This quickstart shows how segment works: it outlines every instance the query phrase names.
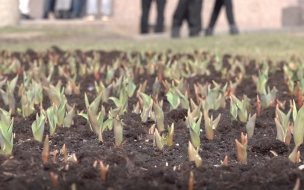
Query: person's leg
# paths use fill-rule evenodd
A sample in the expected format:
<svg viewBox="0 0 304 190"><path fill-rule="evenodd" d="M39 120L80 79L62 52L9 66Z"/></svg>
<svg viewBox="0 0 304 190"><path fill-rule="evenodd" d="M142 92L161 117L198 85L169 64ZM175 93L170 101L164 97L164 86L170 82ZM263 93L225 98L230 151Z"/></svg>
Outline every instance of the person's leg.
<svg viewBox="0 0 304 190"><path fill-rule="evenodd" d="M213 29L217 20L217 19L219 15L219 13L221 9L224 4L224 0L216 0L213 10L211 18L207 29L206 30L205 35L208 36L213 34Z"/></svg>
<svg viewBox="0 0 304 190"><path fill-rule="evenodd" d="M230 34L238 34L239 32L237 27L235 23L233 11L233 7L232 0L224 0L226 12L227 19L229 23L230 29Z"/></svg>
<svg viewBox="0 0 304 190"><path fill-rule="evenodd" d="M19 0L19 8L21 15L21 19L25 19L27 20L32 19L29 15L30 12L29 7L29 0Z"/></svg>
<svg viewBox="0 0 304 190"><path fill-rule="evenodd" d="M79 4L79 0L72 0L72 3L70 11L71 13L71 18L77 18L78 16L77 17L77 12Z"/></svg>
<svg viewBox="0 0 304 190"><path fill-rule="evenodd" d="M43 17L44 19L48 18L48 14L50 11L51 4L51 0L44 0L43 7Z"/></svg>
<svg viewBox="0 0 304 190"><path fill-rule="evenodd" d="M54 14L55 10L56 0L51 0L50 5L50 12L53 12Z"/></svg>
<svg viewBox="0 0 304 190"><path fill-rule="evenodd" d="M71 13L72 11L72 17L75 18L79 18L82 10L82 8L84 4L84 0L73 0L72 3L72 8Z"/></svg>
<svg viewBox="0 0 304 190"><path fill-rule="evenodd" d="M102 16L111 16L112 14L112 0L101 0L101 12Z"/></svg>
<svg viewBox="0 0 304 190"><path fill-rule="evenodd" d="M149 32L149 26L148 21L149 17L149 13L152 0L143 0L141 1L142 11L141 19L140 32L142 34L144 34Z"/></svg>
<svg viewBox="0 0 304 190"><path fill-rule="evenodd" d="M175 38L179 38L180 36L180 29L182 25L183 20L186 18L188 3L189 5L189 0L179 0L178 4L173 15L172 25L171 32L171 37Z"/></svg>
<svg viewBox="0 0 304 190"><path fill-rule="evenodd" d="M166 0L156 0L157 8L157 20L155 29L155 33L159 33L164 32L164 12L165 8Z"/></svg>
<svg viewBox="0 0 304 190"><path fill-rule="evenodd" d="M189 31L189 36L198 36L202 28L201 9L202 11L202 0L190 0L189 4L188 9L187 15L189 28L190 32Z"/></svg>
<svg viewBox="0 0 304 190"><path fill-rule="evenodd" d="M23 14L28 15L29 13L29 0L19 0L19 9L22 15Z"/></svg>
<svg viewBox="0 0 304 190"><path fill-rule="evenodd" d="M87 15L96 15L97 13L97 0L87 0Z"/></svg>

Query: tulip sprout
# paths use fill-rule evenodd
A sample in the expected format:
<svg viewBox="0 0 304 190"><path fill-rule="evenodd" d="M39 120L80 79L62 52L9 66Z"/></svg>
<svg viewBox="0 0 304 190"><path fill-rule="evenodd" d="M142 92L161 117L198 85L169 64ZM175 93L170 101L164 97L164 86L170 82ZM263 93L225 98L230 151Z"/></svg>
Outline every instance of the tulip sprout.
<svg viewBox="0 0 304 190"><path fill-rule="evenodd" d="M299 145L296 145L291 153L288 158L289 158L289 160L295 163L299 163L300 161L300 151L298 151L298 149Z"/></svg>
<svg viewBox="0 0 304 190"><path fill-rule="evenodd" d="M188 190L194 190L194 185L195 181L193 172L191 170L188 184Z"/></svg>
<svg viewBox="0 0 304 190"><path fill-rule="evenodd" d="M251 115L251 113L248 118L247 124L246 125L246 129L247 137L248 139L252 138L252 137L254 133L255 123L256 119L256 115L255 113L252 117Z"/></svg>
<svg viewBox="0 0 304 190"><path fill-rule="evenodd" d="M105 166L104 165L102 161L100 161L100 165L101 179L104 181L106 181L106 178L109 167L109 165Z"/></svg>
<svg viewBox="0 0 304 190"><path fill-rule="evenodd" d="M134 93L135 92L136 86L133 81L132 81L130 77L124 77L123 82L124 87L127 91L128 97L132 97Z"/></svg>
<svg viewBox="0 0 304 190"><path fill-rule="evenodd" d="M291 130L292 126L289 120L291 113L291 108L289 111L286 115L279 109L278 104L276 107L276 113L275 122L277 130L277 136L276 138L283 142L284 142L287 144L289 144L291 139Z"/></svg>
<svg viewBox="0 0 304 190"><path fill-rule="evenodd" d="M42 141L44 129L45 123L45 117L44 113L41 113L39 117L38 113L37 112L36 116L36 120L32 123L32 130L35 140L39 141L40 142Z"/></svg>
<svg viewBox="0 0 304 190"><path fill-rule="evenodd" d="M138 95L139 101L142 106L143 111L142 109L141 116L142 122L146 122L149 116L150 118L151 116L153 103L153 99L149 96L142 92L138 91Z"/></svg>
<svg viewBox="0 0 304 190"><path fill-rule="evenodd" d="M96 115L98 111L98 109L100 105L102 94L100 94L92 101L94 102L89 103L89 101L86 92L85 94L85 103L87 110L90 106L90 109L92 113L92 114Z"/></svg>
<svg viewBox="0 0 304 190"><path fill-rule="evenodd" d="M120 120L119 116L116 116L115 120L114 118L114 130L115 144L116 146L120 146L122 144L123 138L123 128L124 122L123 124L122 120Z"/></svg>
<svg viewBox="0 0 304 190"><path fill-rule="evenodd" d="M189 140L188 147L188 151L189 161L194 161L197 168L198 167L202 165L202 160L198 153L199 149L200 148L195 149Z"/></svg>
<svg viewBox="0 0 304 190"><path fill-rule="evenodd" d="M107 86L109 87L105 87L105 86L102 81L101 82L100 80L98 85L96 81L95 82L95 87L97 94L102 94L101 96L102 102L108 102L108 99L110 95L113 85L112 83Z"/></svg>
<svg viewBox="0 0 304 190"><path fill-rule="evenodd" d="M201 117L197 119L198 118L193 118L190 112L190 110L188 110L188 117L186 119L188 123L187 125L189 129L190 133L191 141L193 145L197 148L200 146L200 128L202 115Z"/></svg>
<svg viewBox="0 0 304 190"><path fill-rule="evenodd" d="M167 91L166 97L167 95L167 100L168 100L170 104L170 108L171 110L173 109L177 109L179 107L181 100L180 102L180 98L176 89L175 88L171 88L169 91L168 93Z"/></svg>
<svg viewBox="0 0 304 190"><path fill-rule="evenodd" d="M0 124L0 143L1 147L0 154L10 154L12 153L13 145L13 128L14 118L11 119L11 113L4 110L0 108L0 119L1 117Z"/></svg>
<svg viewBox="0 0 304 190"><path fill-rule="evenodd" d="M64 158L64 163L66 163L68 159L68 154L67 149L65 143L60 151L60 154L63 154Z"/></svg>
<svg viewBox="0 0 304 190"><path fill-rule="evenodd" d="M294 122L293 136L295 144L298 145L302 144L303 143L304 133L304 128L303 130L304 124L303 126L304 120L304 106L302 106L299 110L297 114L296 119Z"/></svg>
<svg viewBox="0 0 304 190"><path fill-rule="evenodd" d="M267 89L267 93L265 90L265 93L261 94L260 95L261 104L262 108L266 108L274 104L276 98L276 94L278 91L274 86L272 90L271 89L271 92L269 86Z"/></svg>
<svg viewBox="0 0 304 190"><path fill-rule="evenodd" d="M156 125L159 131L161 132L165 130L164 125L164 114L162 109L160 105L157 101L156 98L153 103L153 108L155 115Z"/></svg>
<svg viewBox="0 0 304 190"><path fill-rule="evenodd" d="M252 78L256 86L256 90L258 94L265 94L266 92L266 84L268 80L268 69L264 70L263 72L259 71L259 73L258 77L254 75L253 74Z"/></svg>
<svg viewBox="0 0 304 190"><path fill-rule="evenodd" d="M231 103L230 106L230 112L232 116L232 119L235 120L236 120L238 117L241 122L246 122L248 117L248 113L252 112L251 111L250 99L247 98L247 96L244 96L243 100L241 101L238 99L232 94L230 96Z"/></svg>
<svg viewBox="0 0 304 190"><path fill-rule="evenodd" d="M120 112L117 114L121 115L125 112L127 112L128 106L128 96L127 91L124 86L124 88L121 90L120 94L119 99L115 97L110 97L109 99L113 101L115 103L116 107L117 108L121 108Z"/></svg>
<svg viewBox="0 0 304 190"><path fill-rule="evenodd" d="M209 140L213 140L214 138L214 131L217 127L221 117L221 114L219 114L217 118L213 120L213 116L211 114L211 118L209 118L208 113L208 111L206 110L204 110L204 118L205 122L206 138Z"/></svg>
<svg viewBox="0 0 304 190"><path fill-rule="evenodd" d="M49 125L50 130L50 134L52 137L55 133L56 128L57 124L57 110L55 105L54 105L50 107L49 107L46 112L47 118Z"/></svg>
<svg viewBox="0 0 304 190"><path fill-rule="evenodd" d="M53 186L56 187L58 187L59 186L58 181L58 175L57 175L52 172L50 172L51 181Z"/></svg>
<svg viewBox="0 0 304 190"><path fill-rule="evenodd" d="M168 126L168 131L167 144L168 146L172 146L173 144L174 129L174 124L173 122L171 126Z"/></svg>
<svg viewBox="0 0 304 190"><path fill-rule="evenodd" d="M241 134L241 143L236 139L235 138L237 153L237 160L243 164L246 164L247 162L247 135L244 135L242 132Z"/></svg>
<svg viewBox="0 0 304 190"><path fill-rule="evenodd" d="M11 111L11 113L15 113L15 103L14 92L18 78L18 74L15 78L10 81L7 81L7 86L6 91L5 91L1 89L0 90L2 96L3 102L4 100L5 105L9 105L9 107Z"/></svg>
<svg viewBox="0 0 304 190"><path fill-rule="evenodd" d="M300 190L300 185L301 179L298 177L295 183L295 185L293 189L294 190Z"/></svg>
<svg viewBox="0 0 304 190"><path fill-rule="evenodd" d="M222 162L221 160L221 165L224 166L228 166L228 157L227 154Z"/></svg>
<svg viewBox="0 0 304 190"><path fill-rule="evenodd" d="M217 110L220 107L225 107L226 105L225 99L225 95L227 88L227 82L225 85L221 90L221 86L214 81L212 81L214 86L216 86L212 89L210 88L211 86L211 84L207 85L207 91L206 98L204 102L204 109L208 110L211 109Z"/></svg>
<svg viewBox="0 0 304 190"><path fill-rule="evenodd" d="M155 128L153 142L153 146L157 146L158 149L161 150L163 149L165 142L164 143L165 139L164 136L160 136L159 132L158 132L157 128Z"/></svg>
<svg viewBox="0 0 304 190"><path fill-rule="evenodd" d="M60 90L61 86L61 82L59 81L56 86L56 87L52 85L51 85L48 87L43 87L52 103L52 104L59 105L63 98L64 94L64 88L62 88L61 92Z"/></svg>
<svg viewBox="0 0 304 190"><path fill-rule="evenodd" d="M48 160L49 154L49 139L48 135L46 135L44 143L44 146L42 154L42 160L45 164Z"/></svg>

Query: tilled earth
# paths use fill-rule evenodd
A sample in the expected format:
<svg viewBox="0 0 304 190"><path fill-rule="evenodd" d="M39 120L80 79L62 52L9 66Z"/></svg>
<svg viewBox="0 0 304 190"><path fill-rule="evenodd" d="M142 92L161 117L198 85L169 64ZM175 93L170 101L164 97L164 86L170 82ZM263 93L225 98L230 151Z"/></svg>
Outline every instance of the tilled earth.
<svg viewBox="0 0 304 190"><path fill-rule="evenodd" d="M203 165L197 169L194 163L188 161L188 154L187 149L190 138L189 132L184 121L188 111L184 109L170 110L167 98L163 87L158 98L164 100L165 127L174 123L175 127L174 138L174 145L170 147L167 146L161 151L154 147L152 137L147 133L154 121L142 123L140 115L132 113L132 107L137 101L136 97L129 98L129 112L120 117L125 124L123 135L123 146L115 147L113 130L103 132L104 143L99 143L96 134L92 131L85 119L79 116L75 116L74 123L71 128L65 128L57 127L55 136L50 137L50 151L59 150L65 143L69 154L76 153L78 163L64 163L62 154L58 155L55 164L50 156L48 163L43 163L41 159L43 144L34 140L31 128L31 124L35 119L36 112L26 118L19 115L12 115L15 119L13 130L15 134L13 152L11 156L0 155L0 189L34 190L41 189L94 189L187 189L190 171L194 173L195 182L194 189L216 190L221 189L293 189L298 177L304 185L304 172L297 168L301 164L295 164L288 160L288 156L294 147L293 140L290 146L276 139L276 129L274 121L275 113L275 107L270 107L261 111L261 116L257 117L254 135L248 142L248 159L246 165L238 163L236 155L235 139L240 140L241 132L245 132L245 123L231 120L228 99L226 108L209 111L215 116L222 114L219 125L215 132L215 139L211 141L206 139L202 120L201 144L199 153L203 161ZM85 110L84 93L87 93L91 102L95 97L95 91L90 91L88 87L94 86L95 77L90 75L84 78L78 77L77 82L81 83L81 94L66 96L70 105L75 104L78 111ZM253 70L255 61L251 60L246 69L247 74L235 94L239 98L246 93L250 99L255 113L256 92L255 86L251 78L251 74L257 74L257 70ZM283 79L283 71L279 68L275 74L271 75L268 83L269 87L276 86L278 90L277 98L281 101L288 101L294 97L288 94L288 88ZM225 82L217 72L210 66L211 76L196 76L187 80L189 84L210 82L214 80L220 84ZM120 57L125 53L116 51L108 52L101 52L101 64L111 64L116 58ZM148 80L146 94L152 93L151 87L155 79L156 75L151 76L144 74L135 76L135 85ZM106 182L101 180L99 167L94 167L94 161L100 161L109 165L109 169ZM19 58L25 54L33 61L39 55L29 49L26 53L13 53L12 56ZM59 187L55 187L51 184L50 171L58 176ZM229 159L229 166L220 166L220 161L224 159L226 154ZM45 94L43 106L45 109L51 105L47 96ZM92 51L87 52L75 51L81 56L92 56ZM52 52L64 57L64 52L54 47ZM103 103L106 110L115 106L113 102ZM55 82L60 79L65 83L64 79L55 72L53 78ZM1 98L0 103L1 108L7 109ZM48 134L49 129L47 123L44 135ZM269 150L275 151L279 156L275 157ZM20 99L16 98L17 107L20 107ZM64 59L59 59L59 64L65 64ZM18 85L22 83L22 76L19 76ZM304 148L300 145L299 151L304 153ZM10 80L16 75L8 75ZM24 62L25 69L28 63ZM45 62L49 59L46 55ZM193 87L189 90L193 93ZM285 112L289 109L287 105ZM303 155L300 160L304 160ZM230 56L226 55L224 59ZM303 185L300 189L304 189Z"/></svg>

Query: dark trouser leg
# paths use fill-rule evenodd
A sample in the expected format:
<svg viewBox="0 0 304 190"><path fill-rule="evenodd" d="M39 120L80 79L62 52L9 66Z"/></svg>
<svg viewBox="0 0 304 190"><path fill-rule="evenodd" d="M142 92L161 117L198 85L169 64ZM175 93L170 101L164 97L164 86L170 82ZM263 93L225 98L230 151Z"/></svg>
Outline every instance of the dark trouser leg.
<svg viewBox="0 0 304 190"><path fill-rule="evenodd" d="M234 19L233 10L232 0L224 0L226 12L227 19L229 23L229 25L234 25L235 23Z"/></svg>
<svg viewBox="0 0 304 190"><path fill-rule="evenodd" d="M189 35L192 36L198 36L202 28L201 12L202 8L202 0L190 0L189 2L187 14L187 18L190 32Z"/></svg>
<svg viewBox="0 0 304 190"><path fill-rule="evenodd" d="M156 0L157 8L157 21L156 25L155 30L156 33L160 33L164 31L164 12L165 8L166 0Z"/></svg>
<svg viewBox="0 0 304 190"><path fill-rule="evenodd" d="M152 0L143 0L141 1L142 3L142 11L140 31L141 34L144 34L149 32L149 28L148 21L150 8Z"/></svg>
<svg viewBox="0 0 304 190"><path fill-rule="evenodd" d="M43 9L43 18L48 18L48 13L51 12L55 12L55 8L56 0L44 0L43 7L44 11Z"/></svg>
<svg viewBox="0 0 304 190"><path fill-rule="evenodd" d="M183 21L186 17L189 1L190 0L179 0L178 4L173 15L173 18L171 32L171 36L174 38L180 37L180 28L182 24Z"/></svg>
<svg viewBox="0 0 304 190"><path fill-rule="evenodd" d="M47 18L48 16L48 12L49 14L50 8L51 0L44 0L43 5L43 18Z"/></svg>
<svg viewBox="0 0 304 190"><path fill-rule="evenodd" d="M84 4L84 0L73 0L72 7L72 17L77 18L79 18L81 14L82 8Z"/></svg>
<svg viewBox="0 0 304 190"><path fill-rule="evenodd" d="M211 18L208 26L209 28L213 28L214 27L216 22L219 15L219 13L221 9L224 4L224 0L216 0L213 10Z"/></svg>
<svg viewBox="0 0 304 190"><path fill-rule="evenodd" d="M208 36L213 35L213 29L217 20L217 19L219 15L219 13L221 9L224 4L224 0L216 0L213 10L210 21L208 27L205 32L205 35Z"/></svg>
<svg viewBox="0 0 304 190"><path fill-rule="evenodd" d="M233 7L232 0L226 0L224 1L225 5L227 19L229 23L230 27L230 34L238 34L239 32L237 27L235 23L233 11Z"/></svg>
<svg viewBox="0 0 304 190"><path fill-rule="evenodd" d="M55 10L56 0L51 0L50 5L50 12L55 12Z"/></svg>

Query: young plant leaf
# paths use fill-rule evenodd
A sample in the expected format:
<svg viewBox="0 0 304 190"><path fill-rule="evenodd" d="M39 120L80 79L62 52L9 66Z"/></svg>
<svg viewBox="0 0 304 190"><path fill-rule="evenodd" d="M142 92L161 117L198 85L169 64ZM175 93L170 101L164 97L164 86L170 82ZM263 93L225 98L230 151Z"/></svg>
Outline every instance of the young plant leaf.
<svg viewBox="0 0 304 190"><path fill-rule="evenodd" d="M153 143L155 147L156 145L158 149L161 150L162 150L164 146L162 138L159 133L156 127L154 134L154 138Z"/></svg>
<svg viewBox="0 0 304 190"><path fill-rule="evenodd" d="M51 106L51 107L47 109L46 113L49 125L50 130L50 134L52 137L55 133L57 122L57 111L55 105Z"/></svg>
<svg viewBox="0 0 304 190"><path fill-rule="evenodd" d="M252 137L254 133L255 124L256 118L256 114L254 114L251 118L251 115L249 115L248 120L246 125L246 129L247 137L248 139L252 138Z"/></svg>
<svg viewBox="0 0 304 190"><path fill-rule="evenodd" d="M45 164L48 160L49 154L49 139L48 135L46 135L44 143L44 146L42 154L42 159Z"/></svg>
<svg viewBox="0 0 304 190"><path fill-rule="evenodd" d="M168 126L168 131L167 144L168 146L172 146L173 144L174 129L174 124L173 122L171 126Z"/></svg>
<svg viewBox="0 0 304 190"><path fill-rule="evenodd" d="M120 116L116 116L116 118L114 120L114 130L115 144L116 146L120 146L122 144L123 138L123 127L122 122L119 117Z"/></svg>
<svg viewBox="0 0 304 190"><path fill-rule="evenodd" d="M45 122L44 119L45 121L45 116L44 114L40 114L40 118L37 112L36 116L36 120L32 123L32 130L35 140L39 141L40 142L42 141L44 129Z"/></svg>
<svg viewBox="0 0 304 190"><path fill-rule="evenodd" d="M299 160L300 158L298 154L299 154L298 151L299 153L298 149L299 145L300 144L296 145L291 153L288 158L289 158L289 160L295 163L299 163Z"/></svg>
<svg viewBox="0 0 304 190"><path fill-rule="evenodd" d="M14 118L11 119L11 121L5 121L5 120L2 116L4 115L1 115L0 126L0 142L1 148L0 153L3 154L11 154L13 149L13 133L12 129L13 129ZM9 114L9 118L10 120L10 116ZM6 113L8 114L7 111ZM10 124L7 124L8 123Z"/></svg>
<svg viewBox="0 0 304 190"><path fill-rule="evenodd" d="M189 140L188 147L188 151L189 161L195 161L196 167L198 167L202 165L202 160L198 153L199 148L198 147L196 151L195 149Z"/></svg>
<svg viewBox="0 0 304 190"><path fill-rule="evenodd" d="M164 125L164 114L162 109L158 103L156 102L158 101L154 101L153 105L153 109L155 114L156 125L159 131L161 132L165 130Z"/></svg>
<svg viewBox="0 0 304 190"><path fill-rule="evenodd" d="M294 126L293 133L294 141L296 145L299 145L303 143L304 133L304 124L303 126L304 120L304 106L302 106L299 110L297 114L296 120L294 122Z"/></svg>
<svg viewBox="0 0 304 190"><path fill-rule="evenodd" d="M242 164L246 164L247 162L247 137L243 135L243 132L241 135L242 139L241 137L241 143L236 139L235 138L237 153L237 157L238 161L242 163Z"/></svg>

